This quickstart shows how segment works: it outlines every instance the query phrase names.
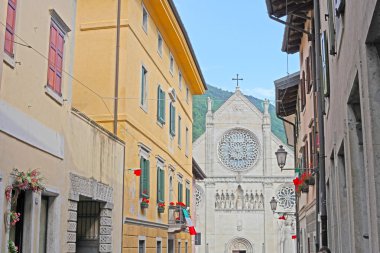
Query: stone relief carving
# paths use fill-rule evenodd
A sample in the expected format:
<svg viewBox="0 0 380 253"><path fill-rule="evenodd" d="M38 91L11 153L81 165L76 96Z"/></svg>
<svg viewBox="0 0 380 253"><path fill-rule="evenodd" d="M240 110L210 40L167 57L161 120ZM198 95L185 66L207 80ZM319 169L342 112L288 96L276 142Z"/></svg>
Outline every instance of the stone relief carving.
<svg viewBox="0 0 380 253"><path fill-rule="evenodd" d="M260 150L260 146L259 142L257 138L251 131L244 129L239 128L235 128L227 131L222 137L219 143L218 148L218 155L221 162L225 166L231 170L236 171L243 171L248 169L252 167L257 161L259 157Z"/></svg>
<svg viewBox="0 0 380 253"><path fill-rule="evenodd" d="M203 194L204 194L203 190L199 185L195 185L195 190L194 197L196 204L197 208L199 206L203 198Z"/></svg>
<svg viewBox="0 0 380 253"><path fill-rule="evenodd" d="M216 190L215 197L215 209L218 210L263 210L264 206L264 196L261 191L260 193L256 190L254 195L252 190L248 191L244 191L240 185L235 191L226 189Z"/></svg>

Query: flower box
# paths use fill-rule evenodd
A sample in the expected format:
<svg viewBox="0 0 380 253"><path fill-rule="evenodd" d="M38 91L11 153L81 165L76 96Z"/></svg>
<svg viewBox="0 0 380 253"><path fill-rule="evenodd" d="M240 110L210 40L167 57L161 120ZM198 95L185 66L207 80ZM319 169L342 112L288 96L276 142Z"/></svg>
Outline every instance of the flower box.
<svg viewBox="0 0 380 253"><path fill-rule="evenodd" d="M148 208L149 207L149 203L143 202L141 202L140 205L142 209Z"/></svg>
<svg viewBox="0 0 380 253"><path fill-rule="evenodd" d="M309 191L309 186L307 184L303 184L301 187L302 194L303 193L308 193Z"/></svg>
<svg viewBox="0 0 380 253"><path fill-rule="evenodd" d="M165 207L160 206L157 208L158 212L159 214L160 212L160 214L165 212Z"/></svg>
<svg viewBox="0 0 380 253"><path fill-rule="evenodd" d="M315 185L315 178L316 177L312 176L306 180L305 179L305 183L312 186Z"/></svg>

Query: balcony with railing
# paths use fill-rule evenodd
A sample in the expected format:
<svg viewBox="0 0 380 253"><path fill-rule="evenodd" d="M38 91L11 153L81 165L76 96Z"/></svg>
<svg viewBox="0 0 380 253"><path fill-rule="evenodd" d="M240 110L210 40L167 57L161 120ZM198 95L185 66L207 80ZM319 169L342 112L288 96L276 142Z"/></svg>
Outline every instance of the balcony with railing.
<svg viewBox="0 0 380 253"><path fill-rule="evenodd" d="M186 221L185 217L183 213L183 209L187 207L184 207L179 205L173 206L175 205L171 205L170 207L169 205L168 214L169 219L168 222L169 228L168 232L171 233L177 233L186 230Z"/></svg>

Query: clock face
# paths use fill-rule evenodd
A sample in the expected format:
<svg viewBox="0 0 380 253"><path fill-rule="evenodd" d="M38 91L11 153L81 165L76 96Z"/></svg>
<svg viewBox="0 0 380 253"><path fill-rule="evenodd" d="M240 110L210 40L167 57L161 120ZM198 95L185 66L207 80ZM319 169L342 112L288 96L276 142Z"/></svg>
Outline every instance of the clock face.
<svg viewBox="0 0 380 253"><path fill-rule="evenodd" d="M219 158L223 165L230 169L234 171L243 171L248 169L252 167L257 161L259 157L260 146L258 141L256 137L252 132L245 129L236 128L228 131L223 135L219 143L218 148L218 154Z"/></svg>

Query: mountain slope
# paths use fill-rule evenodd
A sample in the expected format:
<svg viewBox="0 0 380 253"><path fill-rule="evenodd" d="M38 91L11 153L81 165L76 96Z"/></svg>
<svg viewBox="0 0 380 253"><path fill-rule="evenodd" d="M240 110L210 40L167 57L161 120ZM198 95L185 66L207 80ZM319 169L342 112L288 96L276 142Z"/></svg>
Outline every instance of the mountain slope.
<svg viewBox="0 0 380 253"><path fill-rule="evenodd" d="M193 101L193 118L194 122L193 129L193 141L195 141L198 137L204 133L205 129L205 117L207 110L207 97L210 97L213 101L212 110L215 111L234 93L226 91L210 85L208 85L208 91L203 95L198 96L194 96ZM273 133L281 140L286 144L286 138L284 129L283 124L281 120L277 118L275 111L275 107L270 103L269 111L271 116L271 128ZM262 113L263 111L263 100L256 98L252 96L246 96Z"/></svg>

